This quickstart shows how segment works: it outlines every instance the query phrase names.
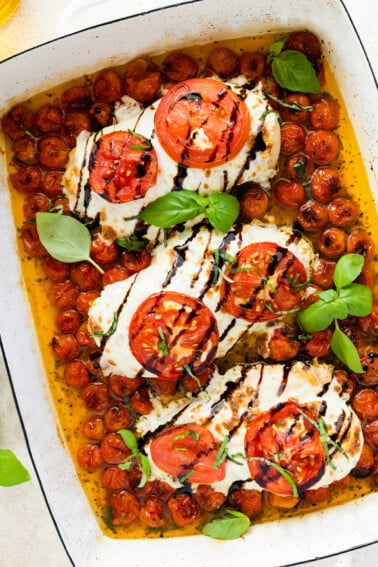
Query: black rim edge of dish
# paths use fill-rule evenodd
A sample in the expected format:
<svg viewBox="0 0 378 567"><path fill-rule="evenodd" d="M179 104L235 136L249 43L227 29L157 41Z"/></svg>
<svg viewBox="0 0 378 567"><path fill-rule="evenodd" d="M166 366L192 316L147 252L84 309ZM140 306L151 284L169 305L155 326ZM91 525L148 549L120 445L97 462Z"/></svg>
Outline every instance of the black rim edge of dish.
<svg viewBox="0 0 378 567"><path fill-rule="evenodd" d="M4 362L16 408L20 421L27 448L41 491L59 538L70 562L75 567L73 560L69 552L54 516L37 470L32 454L26 430L20 410L17 399L3 343L0 334L0 349L3 355ZM186 2L176 3L170 5L157 8L109 21L84 28L37 45L9 57L0 62L0 64L26 53L30 52L42 46L51 44L56 42L63 38L74 36L83 32L96 29L108 25L153 13L172 9L180 6L199 3L205 0L187 0ZM317 556L312 559L281 565L277 565L277 567L293 567L302 564L309 564L315 561L321 560L345 554L355 550L362 549L378 543L378 539L373 541L346 549L341 551L321 556ZM375 84L378 90L378 81L376 77L370 60L357 29L343 0L338 0L342 6L357 38L368 65Z"/></svg>
<svg viewBox="0 0 378 567"><path fill-rule="evenodd" d="M20 409L16 395L9 366L4 344L0 334L0 350L3 356L5 369L7 374L13 398L16 408L28 453L44 500L51 518L55 527L58 536L66 553L67 556L73 567L76 567L69 552L54 515L44 488L33 456L24 422Z"/></svg>

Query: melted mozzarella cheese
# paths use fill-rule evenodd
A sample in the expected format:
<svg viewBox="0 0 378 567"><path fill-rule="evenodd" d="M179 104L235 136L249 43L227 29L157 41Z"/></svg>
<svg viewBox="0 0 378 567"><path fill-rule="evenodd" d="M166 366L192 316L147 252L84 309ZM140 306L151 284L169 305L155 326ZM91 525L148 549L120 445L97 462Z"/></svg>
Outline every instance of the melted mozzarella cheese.
<svg viewBox="0 0 378 567"><path fill-rule="evenodd" d="M155 431L168 427L194 423L206 427L220 444L226 436L230 439L227 445L228 455L244 455L245 437L248 424L253 418L281 403L292 401L305 406L317 414L320 408L329 435L342 449L347 457L339 450L330 447L330 457L333 465L326 463L324 473L311 489L323 487L343 478L354 468L359 458L363 444L363 438L360 421L342 395L341 385L333 375L333 367L325 364L309 364L297 362L292 365L266 365L262 363L234 366L224 376L215 371L207 390L194 400L184 398L181 405L173 402L157 413L153 412L140 418L136 426L138 434L146 439L145 450L150 458L152 477L169 483L176 488L180 486L180 481L159 469L151 458L150 447ZM247 462L239 457L238 464L228 459L225 478L221 481L211 484L214 489L226 494L233 482L244 482L246 487L258 490L264 489L251 477ZM193 484L191 488L195 491L197 485ZM182 409L184 404L188 404L186 409Z"/></svg>
<svg viewBox="0 0 378 567"><path fill-rule="evenodd" d="M134 232L138 221L125 219L139 214L144 206L177 187L183 187L205 196L212 192L230 191L232 187L251 180L269 189L269 181L275 173L280 149L280 130L278 121L275 113L269 112L268 101L259 87L249 90L245 88L246 79L228 83L229 85L244 101L248 108L251 117L249 135L246 143L239 153L225 164L206 169L181 166L169 157L162 147L154 130L154 116L160 100L145 108L129 97L123 97L123 103L115 111L116 123L94 134L83 132L79 135L76 148L71 152L69 162L63 179L64 191L69 200L70 209L82 217L99 218L104 237L110 239L128 236ZM151 140L158 159L158 171L156 183L143 198L125 203L111 203L90 189L88 182L90 172L93 162L93 153L101 136L110 132L129 130L135 131ZM206 141L200 132L196 139L197 143L206 146ZM148 237L152 239L156 236L156 231L152 230Z"/></svg>
<svg viewBox="0 0 378 567"><path fill-rule="evenodd" d="M240 249L252 243L261 242L272 242L289 249L303 264L309 277L313 253L311 245L307 239L294 235L292 229L254 223L241 226L240 231L232 231L224 236L200 224L170 239L167 247L160 245L156 247L149 267L126 280L109 285L102 291L101 295L94 303L89 312L89 328L95 332L107 332L112 326L115 314L119 314L116 331L109 337L97 340L102 349L101 365L105 374L114 373L132 377L138 374L147 377L153 376L150 372L146 371L134 357L129 345L129 329L131 320L139 305L152 294L162 291L176 291L201 300L215 314L219 332L219 342L217 357L223 357L245 332L261 332L277 325L277 320L264 323L254 323L235 317L223 310L220 295L221 278L213 285L214 251L220 248L235 257Z"/></svg>

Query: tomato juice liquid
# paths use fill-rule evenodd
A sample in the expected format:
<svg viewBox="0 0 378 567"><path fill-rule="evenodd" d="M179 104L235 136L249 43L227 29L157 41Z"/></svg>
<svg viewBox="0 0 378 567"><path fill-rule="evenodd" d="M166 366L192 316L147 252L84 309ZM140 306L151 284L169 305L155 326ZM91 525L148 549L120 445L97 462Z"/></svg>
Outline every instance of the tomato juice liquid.
<svg viewBox="0 0 378 567"><path fill-rule="evenodd" d="M109 529L103 519L106 514L105 490L101 483L101 471L86 473L77 466L76 455L79 447L87 442L81 431L82 422L88 417L88 411L77 389L67 385L64 378L65 363L56 360L51 347L51 340L56 331L55 320L58 310L48 301L47 292L51 284L42 269L40 260L26 256L20 239L18 237L18 248L22 271L22 280L20 284L26 291L30 303L37 335L55 408L57 433L61 442L70 453L80 481L101 528L106 535L113 538L161 537L162 529L149 529L135 521L128 526ZM337 162L342 184L348 195L359 205L360 215L353 229L362 229L374 238L378 248L377 226L378 215L369 186L364 164L347 111L333 74L325 60L325 83L322 89L335 97L340 103L340 122L336 132L341 141L341 151ZM293 509L284 511L265 505L263 511L253 522L264 522L297 515L347 501L366 494L373 490L370 479L357 479L352 477L349 485L331 487L329 500L315 505L303 500ZM270 44L282 35L268 35L216 43L216 45L229 47L239 54L243 50L267 52ZM75 85L92 84L93 76L85 76L33 97L24 103L34 111L46 103L53 103L66 88ZM235 345L231 358L227 356L227 364L219 364L223 370L241 361L256 361L256 337L252 337L249 344ZM272 196L266 219L273 220L278 226L291 225L295 222L297 210L284 210ZM11 196L15 225L19 230L24 221L23 210L24 195L12 189ZM209 53L214 48L213 44L182 49L198 60L200 68L204 66ZM164 537L188 535L198 533L198 522L182 528L165 531ZM167 54L160 54L151 58L159 67ZM125 67L116 67L118 71L123 75ZM12 153L9 147L8 164L12 159ZM376 284L374 292L377 301L378 292ZM309 233L305 235L314 241Z"/></svg>

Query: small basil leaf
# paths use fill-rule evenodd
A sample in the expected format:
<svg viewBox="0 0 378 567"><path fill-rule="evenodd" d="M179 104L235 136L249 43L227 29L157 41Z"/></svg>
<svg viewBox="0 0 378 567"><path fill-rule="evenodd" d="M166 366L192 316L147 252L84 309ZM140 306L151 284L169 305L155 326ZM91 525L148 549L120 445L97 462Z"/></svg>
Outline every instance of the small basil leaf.
<svg viewBox="0 0 378 567"><path fill-rule="evenodd" d="M118 430L117 432L122 438L127 447L131 450L133 454L135 454L139 452L137 441L134 435L130 430L126 430L122 429L123 430Z"/></svg>
<svg viewBox="0 0 378 567"><path fill-rule="evenodd" d="M340 289L339 295L340 299L346 304L350 315L362 317L370 314L372 310L373 305L372 292L370 288L364 285L352 283Z"/></svg>
<svg viewBox="0 0 378 567"><path fill-rule="evenodd" d="M208 197L209 204L205 211L205 214L213 227L221 232L228 232L238 216L240 207L238 199L231 195L224 193L213 193Z"/></svg>
<svg viewBox="0 0 378 567"><path fill-rule="evenodd" d="M132 251L143 249L145 248L148 242L146 239L141 238L136 235L132 235L127 239L116 239L116 242L119 246L128 250L134 250Z"/></svg>
<svg viewBox="0 0 378 567"><path fill-rule="evenodd" d="M337 299L337 300L333 302L330 305L333 318L345 320L348 316L348 308L346 303L339 299Z"/></svg>
<svg viewBox="0 0 378 567"><path fill-rule="evenodd" d="M250 525L250 521L247 516L234 510L226 510L227 514L221 518L215 519L203 526L201 531L203 534L216 539L223 540L233 540L238 538L244 534L248 529Z"/></svg>
<svg viewBox="0 0 378 567"><path fill-rule="evenodd" d="M364 371L362 367L359 355L357 350L355 346L351 340L339 328L339 327L336 321L335 329L331 341L331 348L334 353L340 361L344 363L349 369L356 373L363 373Z"/></svg>
<svg viewBox="0 0 378 567"><path fill-rule="evenodd" d="M12 451L5 449L0 449L0 486L12 486L20 484L30 480L30 476L28 472Z"/></svg>
<svg viewBox="0 0 378 567"><path fill-rule="evenodd" d="M141 488L147 483L151 470L151 466L148 457L144 455L141 453L139 453L139 460L142 471L142 477L138 485L139 488Z"/></svg>
<svg viewBox="0 0 378 567"><path fill-rule="evenodd" d="M272 66L272 73L274 78L281 87L300 92L308 92L320 94L320 85L313 67L305 55L297 51L291 50L286 50L281 52L278 56L273 59Z"/></svg>
<svg viewBox="0 0 378 567"><path fill-rule="evenodd" d="M275 41L270 47L268 56L270 59L279 55L281 52L288 37L289 36L285 36Z"/></svg>
<svg viewBox="0 0 378 567"><path fill-rule="evenodd" d="M346 254L339 259L336 265L333 278L337 289L339 289L348 285L354 281L360 274L363 267L364 261L364 257L359 254Z"/></svg>
<svg viewBox="0 0 378 567"><path fill-rule="evenodd" d="M327 303L329 303L335 300L338 296L336 291L332 289L329 289L318 293L318 297L320 298Z"/></svg>
<svg viewBox="0 0 378 567"><path fill-rule="evenodd" d="M321 300L319 300L305 309L299 312L297 316L297 319L300 325L305 331L310 333L320 331L326 329L332 322L334 318L334 313L332 309L332 305Z"/></svg>
<svg viewBox="0 0 378 567"><path fill-rule="evenodd" d="M183 189L179 191L173 191L157 199L146 206L137 217L152 225L162 228L167 228L187 221L200 215L204 210L205 205L203 203L207 204L207 201L200 197L194 192Z"/></svg>
<svg viewBox="0 0 378 567"><path fill-rule="evenodd" d="M90 257L91 237L89 230L79 221L73 217L64 215L44 212L38 212L36 216L36 225L38 234L41 242L51 256L56 259L63 262L70 263L86 260L93 264L102 274L104 272L101 267L96 264Z"/></svg>

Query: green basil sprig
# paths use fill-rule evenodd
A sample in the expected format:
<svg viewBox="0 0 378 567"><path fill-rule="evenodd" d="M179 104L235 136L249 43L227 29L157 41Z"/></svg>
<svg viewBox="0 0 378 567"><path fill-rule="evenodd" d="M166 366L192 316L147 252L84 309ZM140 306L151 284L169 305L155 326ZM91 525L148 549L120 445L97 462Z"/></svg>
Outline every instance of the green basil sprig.
<svg viewBox="0 0 378 567"><path fill-rule="evenodd" d="M38 212L36 216L36 225L38 234L41 242L51 256L60 261L67 263L72 263L87 260L93 265L103 274L104 270L90 257L91 237L89 230L79 221L73 217L64 215L45 212Z"/></svg>
<svg viewBox="0 0 378 567"><path fill-rule="evenodd" d="M291 50L286 50L282 51L287 37L278 40L271 45L269 51L268 60L272 62L272 73L274 78L281 87L294 91L303 92L320 93L320 84L312 65L306 56L299 51Z"/></svg>
<svg viewBox="0 0 378 567"><path fill-rule="evenodd" d="M137 250L144 249L148 243L147 239L141 238L137 235L136 236L135 234L126 239L116 239L116 243L122 248L124 248L128 250L136 251Z"/></svg>
<svg viewBox="0 0 378 567"><path fill-rule="evenodd" d="M12 451L5 449L0 449L0 485L8 487L20 484L30 480L30 476L28 472Z"/></svg>
<svg viewBox="0 0 378 567"><path fill-rule="evenodd" d="M207 197L203 197L192 191L183 189L179 191L173 191L157 199L145 207L140 213L137 218L141 219L150 224L165 229L181 223L185 222L198 216L204 214L214 228L222 232L227 232L238 217L239 211L239 203L235 196L223 193L214 193Z"/></svg>
<svg viewBox="0 0 378 567"><path fill-rule="evenodd" d="M331 341L331 348L334 353L348 368L357 373L364 373L358 352L352 341L339 329L338 319L344 320L350 315L359 317L369 315L372 310L372 293L370 288L364 285L353 283L361 272L364 262L363 256L358 254L347 254L340 258L337 262L333 278L336 288L323 291L318 294L319 300L297 314L297 321L305 331L310 333L324 330L334 322L335 326Z"/></svg>
<svg viewBox="0 0 378 567"><path fill-rule="evenodd" d="M151 469L150 463L147 456L140 451L138 447L137 441L132 431L123 429L116 431L122 438L127 447L131 450L131 455L126 458L124 462L118 465L119 468L123 470L127 470L131 467L133 460L135 457L139 459L139 463L142 470L142 477L138 486L139 488L144 487L149 477Z"/></svg>
<svg viewBox="0 0 378 567"><path fill-rule="evenodd" d="M224 517L217 518L204 525L201 531L201 533L212 538L222 540L233 540L242 536L250 527L250 520L246 515L238 511L226 508Z"/></svg>

